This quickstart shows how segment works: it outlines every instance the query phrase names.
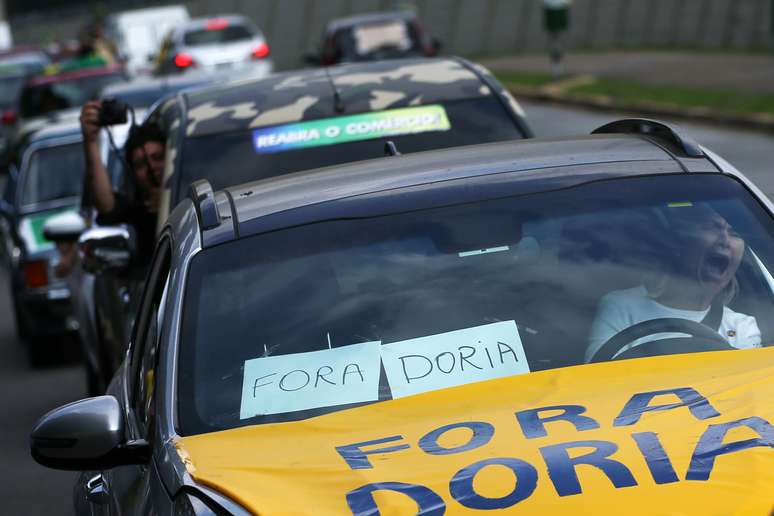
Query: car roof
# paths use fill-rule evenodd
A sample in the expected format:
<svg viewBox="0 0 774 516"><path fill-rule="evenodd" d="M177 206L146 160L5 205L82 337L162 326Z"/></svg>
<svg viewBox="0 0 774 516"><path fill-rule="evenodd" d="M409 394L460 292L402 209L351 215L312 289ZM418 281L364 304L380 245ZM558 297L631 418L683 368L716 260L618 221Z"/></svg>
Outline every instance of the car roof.
<svg viewBox="0 0 774 516"><path fill-rule="evenodd" d="M30 144L46 140L72 136L79 136L81 131L79 121L76 119L68 119L60 122L51 123L41 129L34 132L31 136L29 142Z"/></svg>
<svg viewBox="0 0 774 516"><path fill-rule="evenodd" d="M352 163L265 179L225 189L232 198L240 237L310 221L293 216L292 212L363 196L425 185L437 192L444 183L451 185L455 180L478 179L492 180L498 175L513 173L507 181L569 185L574 181L648 173L681 173L686 169L670 151L645 137L611 134L555 140L520 140L423 152ZM593 165L593 171L581 175L576 166ZM321 209L313 217L323 217ZM709 172L707 160L701 160Z"/></svg>
<svg viewBox="0 0 774 516"><path fill-rule="evenodd" d="M209 75L180 75L157 77L141 77L128 82L121 82L108 85L102 91L101 96L119 96L123 94L128 94L152 91L156 91L163 92L167 90L177 90L214 83L215 79Z"/></svg>
<svg viewBox="0 0 774 516"><path fill-rule="evenodd" d="M118 65L111 66L87 68L48 75L41 75L33 78L28 81L28 86L36 86L61 82L76 79L91 77L95 77L114 74L123 72L122 66Z"/></svg>
<svg viewBox="0 0 774 516"><path fill-rule="evenodd" d="M327 68L306 69L272 75L264 78L241 81L187 93L186 98L188 108L186 133L189 137L229 131L249 129L304 120L326 118L351 114L489 96L493 92L482 81L480 74L486 71L457 58L425 59L421 58L370 62L339 65ZM344 110L337 110L337 95Z"/></svg>
<svg viewBox="0 0 774 516"><path fill-rule="evenodd" d="M398 20L403 21L411 20L417 17L414 13L407 11L397 11L393 12L380 12L366 13L345 17L335 19L329 22L326 29L329 32L334 32L343 29L360 25L364 25Z"/></svg>

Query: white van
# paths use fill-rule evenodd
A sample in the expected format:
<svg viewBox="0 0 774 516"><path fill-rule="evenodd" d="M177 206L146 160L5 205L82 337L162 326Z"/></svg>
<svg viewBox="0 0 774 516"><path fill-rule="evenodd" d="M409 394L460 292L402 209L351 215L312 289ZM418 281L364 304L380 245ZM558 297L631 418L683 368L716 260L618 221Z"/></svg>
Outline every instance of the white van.
<svg viewBox="0 0 774 516"><path fill-rule="evenodd" d="M184 5L172 5L118 12L107 17L105 27L107 36L115 42L120 53L127 60L126 67L128 72L132 75L147 73L151 70L153 62L162 40L171 29L182 23L186 22L191 18L187 9Z"/></svg>

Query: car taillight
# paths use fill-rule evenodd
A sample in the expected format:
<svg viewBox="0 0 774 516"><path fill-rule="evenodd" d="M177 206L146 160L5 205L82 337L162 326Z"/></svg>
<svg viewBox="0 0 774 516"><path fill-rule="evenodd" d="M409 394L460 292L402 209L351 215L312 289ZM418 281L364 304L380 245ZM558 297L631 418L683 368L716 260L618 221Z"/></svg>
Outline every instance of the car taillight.
<svg viewBox="0 0 774 516"><path fill-rule="evenodd" d="M0 122L5 125L13 125L17 120L17 115L15 111L11 110L8 110L3 112L0 118Z"/></svg>
<svg viewBox="0 0 774 516"><path fill-rule="evenodd" d="M48 284L47 266L47 262L38 260L38 261L25 262L23 267L26 283L29 288L35 288L42 287Z"/></svg>
<svg viewBox="0 0 774 516"><path fill-rule="evenodd" d="M190 54L184 53L178 53L174 59L174 63L176 67L182 69L190 67L194 65L194 61Z"/></svg>
<svg viewBox="0 0 774 516"><path fill-rule="evenodd" d="M265 42L260 44L252 50L252 57L255 59L259 59L266 58L270 52L270 47Z"/></svg>

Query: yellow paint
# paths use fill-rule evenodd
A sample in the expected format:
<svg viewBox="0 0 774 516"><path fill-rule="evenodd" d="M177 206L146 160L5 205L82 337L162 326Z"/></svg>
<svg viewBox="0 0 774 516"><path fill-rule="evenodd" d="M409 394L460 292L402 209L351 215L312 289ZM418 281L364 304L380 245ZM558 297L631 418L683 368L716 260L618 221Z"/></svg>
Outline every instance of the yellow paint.
<svg viewBox="0 0 774 516"><path fill-rule="evenodd" d="M446 514L472 514L480 511L465 508L450 496L449 482L456 472L475 462L488 458L513 457L529 462L538 472L537 486L533 494L509 510L529 514L770 514L774 505L774 448L757 447L717 457L708 481L684 480L697 441L709 426L756 415L774 423L774 348L753 350L704 353L584 365L534 373L452 388L342 411L299 422L252 426L179 439L179 449L195 467L191 476L260 514L351 514L345 498L347 492L372 482L403 482L427 486L440 495L446 505ZM599 469L589 466L576 467L582 494L559 497L539 449L544 446L579 440L603 440L615 443L619 450L610 457L626 465L639 485L617 489ZM721 416L699 421L686 407L644 414L635 425L612 427L613 421L633 394L689 386L707 398ZM418 447L419 438L442 425L467 421L490 422L496 429L492 440L477 449L448 455L429 455ZM583 405L601 428L579 431L565 420L546 424L547 436L527 440L513 413L522 410L562 404ZM657 485L631 435L636 432L657 432L680 481ZM372 448L408 443L409 449L367 456L374 468L351 470L334 447L397 435L404 439ZM502 466L487 466L474 480L474 489L483 496L502 497L514 488L514 473ZM382 491L374 495L382 514L414 514L418 507L404 494ZM438 441L444 447L466 442L470 432L456 429ZM723 442L758 437L753 431L742 428L730 431ZM680 400L671 395L653 398L651 405L674 403ZM571 456L587 452L577 449Z"/></svg>

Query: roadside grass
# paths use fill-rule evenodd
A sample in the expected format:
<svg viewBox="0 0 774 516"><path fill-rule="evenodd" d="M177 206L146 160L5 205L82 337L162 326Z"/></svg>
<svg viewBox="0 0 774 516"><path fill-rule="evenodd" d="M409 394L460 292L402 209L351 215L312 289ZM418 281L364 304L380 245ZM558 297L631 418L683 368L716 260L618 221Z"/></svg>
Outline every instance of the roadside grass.
<svg viewBox="0 0 774 516"><path fill-rule="evenodd" d="M774 94L743 92L700 88L659 85L649 85L631 81L594 78L579 83L573 81L571 77L555 82L550 74L534 72L494 71L495 75L505 86L523 90L533 90L537 94L551 89L552 93L579 98L599 99L603 98L610 104L625 108L640 105L652 106L657 104L687 108L701 108L713 111L745 115L759 113L774 114Z"/></svg>
<svg viewBox="0 0 774 516"><path fill-rule="evenodd" d="M733 112L746 114L759 113L767 113L774 114L774 94L755 93L697 88L654 85L647 85L631 81L597 79L591 83L568 88L564 93L572 95L604 96L609 98L616 103L630 104L640 102L667 104L693 108L707 108L727 112Z"/></svg>

